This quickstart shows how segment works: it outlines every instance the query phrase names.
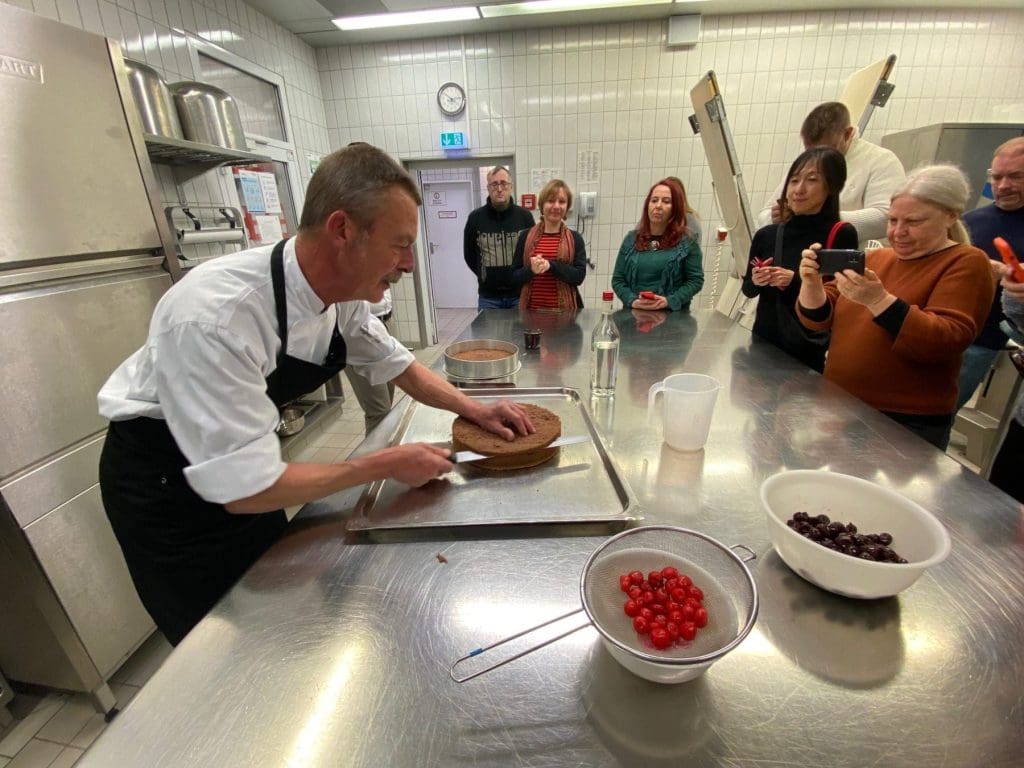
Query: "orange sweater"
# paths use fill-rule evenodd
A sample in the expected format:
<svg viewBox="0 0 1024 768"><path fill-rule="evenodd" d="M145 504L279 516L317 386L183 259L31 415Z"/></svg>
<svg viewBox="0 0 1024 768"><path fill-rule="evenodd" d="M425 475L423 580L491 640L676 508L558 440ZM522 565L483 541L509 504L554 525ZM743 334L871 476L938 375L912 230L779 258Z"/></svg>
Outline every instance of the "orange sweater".
<svg viewBox="0 0 1024 768"><path fill-rule="evenodd" d="M994 297L995 285L986 253L970 245L956 245L919 259L900 261L892 249L881 249L867 254L866 266L877 274L886 290L910 306L896 337L876 322L865 306L840 296L833 281L824 287L833 312L822 322L812 321L798 309L798 316L806 328L833 331L823 376L878 410L915 415L943 415L952 413L957 398L958 378L964 350L973 342L985 322Z"/></svg>

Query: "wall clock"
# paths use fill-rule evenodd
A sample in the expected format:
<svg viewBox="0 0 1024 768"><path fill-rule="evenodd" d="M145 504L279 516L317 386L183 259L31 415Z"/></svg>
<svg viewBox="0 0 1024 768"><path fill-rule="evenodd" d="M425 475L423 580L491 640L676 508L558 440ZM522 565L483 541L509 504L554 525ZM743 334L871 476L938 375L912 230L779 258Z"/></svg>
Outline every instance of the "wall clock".
<svg viewBox="0 0 1024 768"><path fill-rule="evenodd" d="M462 86L454 82L447 82L438 89L437 96L437 102L440 109L445 115L454 117L460 114L465 110L467 100L465 91Z"/></svg>

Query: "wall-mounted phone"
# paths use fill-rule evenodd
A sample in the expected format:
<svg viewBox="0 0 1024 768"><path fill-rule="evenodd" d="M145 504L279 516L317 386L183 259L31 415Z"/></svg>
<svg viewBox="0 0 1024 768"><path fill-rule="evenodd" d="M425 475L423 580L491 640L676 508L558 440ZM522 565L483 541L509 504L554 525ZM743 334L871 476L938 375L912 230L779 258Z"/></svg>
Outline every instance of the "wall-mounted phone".
<svg viewBox="0 0 1024 768"><path fill-rule="evenodd" d="M595 217L597 210L597 192L583 192L579 194L578 207L578 215L582 218L586 219Z"/></svg>

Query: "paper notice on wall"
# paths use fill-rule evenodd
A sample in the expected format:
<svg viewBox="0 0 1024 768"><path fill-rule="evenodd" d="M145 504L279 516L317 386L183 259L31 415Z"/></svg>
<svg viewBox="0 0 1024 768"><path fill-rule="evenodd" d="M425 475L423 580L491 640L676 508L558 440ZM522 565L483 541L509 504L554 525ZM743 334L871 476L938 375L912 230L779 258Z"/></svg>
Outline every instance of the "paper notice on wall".
<svg viewBox="0 0 1024 768"><path fill-rule="evenodd" d="M265 206L264 210L268 213L282 213L281 205L275 176L272 173L262 172L255 173L259 180Z"/></svg>
<svg viewBox="0 0 1024 768"><path fill-rule="evenodd" d="M446 204L446 191L433 190L427 195L427 204L437 206Z"/></svg>
<svg viewBox="0 0 1024 768"><path fill-rule="evenodd" d="M283 232L279 217L275 215L261 215L253 217L260 242L264 244L278 243L283 237Z"/></svg>
<svg viewBox="0 0 1024 768"><path fill-rule="evenodd" d="M595 150L579 150L578 157L577 184L595 183L599 182L600 178L599 152Z"/></svg>
<svg viewBox="0 0 1024 768"><path fill-rule="evenodd" d="M262 188L259 178L260 174L250 171L238 171L237 175L240 185L243 204L247 211L254 214L265 213L267 209L264 200Z"/></svg>
<svg viewBox="0 0 1024 768"><path fill-rule="evenodd" d="M556 178L560 178L562 172L557 168L533 168L531 171L531 189L538 192L542 189L547 182Z"/></svg>

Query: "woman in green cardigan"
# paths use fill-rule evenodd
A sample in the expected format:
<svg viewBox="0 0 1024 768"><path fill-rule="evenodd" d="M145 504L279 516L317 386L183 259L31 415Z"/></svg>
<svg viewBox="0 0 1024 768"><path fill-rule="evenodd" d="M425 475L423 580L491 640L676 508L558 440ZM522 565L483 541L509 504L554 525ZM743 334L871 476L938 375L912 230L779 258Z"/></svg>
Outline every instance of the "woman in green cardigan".
<svg viewBox="0 0 1024 768"><path fill-rule="evenodd" d="M638 228L626 235L618 253L612 279L612 288L625 307L643 310L686 310L703 285L704 279L700 246L692 236L688 225L686 197L682 186L673 179L662 179L649 190Z"/></svg>

